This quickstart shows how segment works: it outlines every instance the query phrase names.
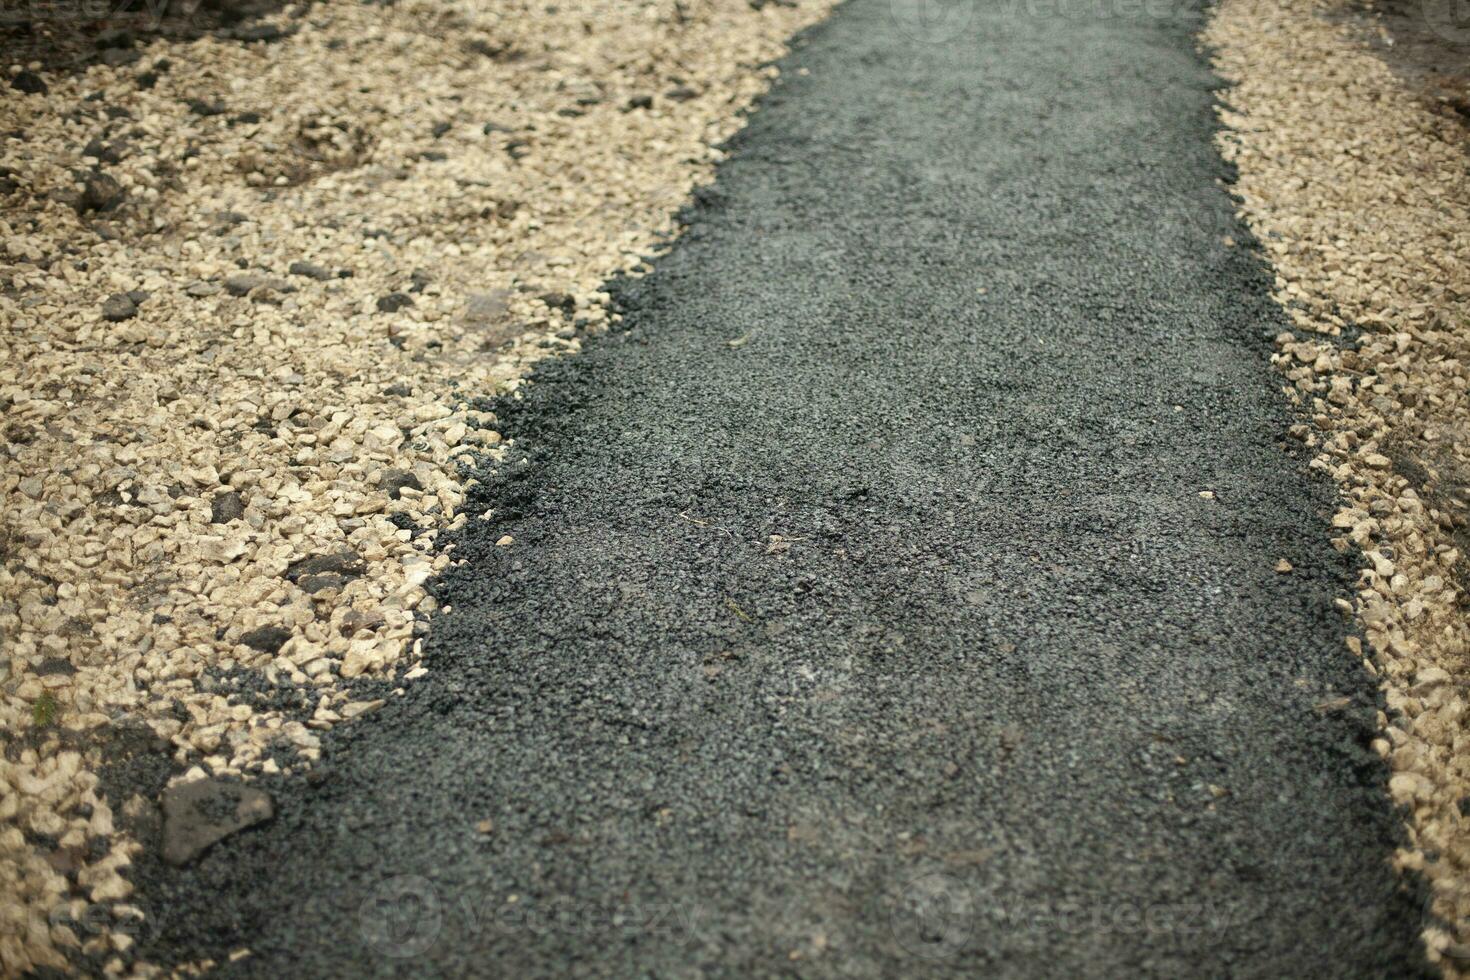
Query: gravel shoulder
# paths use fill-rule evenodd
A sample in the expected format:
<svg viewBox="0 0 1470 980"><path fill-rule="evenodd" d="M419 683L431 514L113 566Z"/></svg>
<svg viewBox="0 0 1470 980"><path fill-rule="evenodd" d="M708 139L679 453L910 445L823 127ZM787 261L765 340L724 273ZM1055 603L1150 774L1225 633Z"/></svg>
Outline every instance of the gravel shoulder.
<svg viewBox="0 0 1470 980"><path fill-rule="evenodd" d="M418 676L416 637L436 603L423 586L452 560L437 539L480 513L464 511L468 461L492 461L503 448L496 418L471 403L514 390L528 366L606 328L604 281L639 266L675 232L673 213L708 176L743 109L769 82L786 36L823 15L827 2L429 3L256 4L254 20L224 16L242 5L206 3L196 22L146 29L72 30L65 5L27 8L63 19L24 34L4 16L0 127L0 411L4 412L0 507L0 967L127 968L146 929L131 865L162 848L156 799L166 785L209 778L267 779L312 767L324 731L378 707L404 676Z"/></svg>
<svg viewBox="0 0 1470 980"><path fill-rule="evenodd" d="M1278 335L1274 359L1304 420L1291 431L1338 484L1342 499L1332 521L1333 547L1363 562L1352 605L1368 643L1352 647L1383 685L1387 706L1373 747L1393 764L1392 793L1408 819L1410 839L1397 858L1400 867L1423 875L1433 888L1424 934L1432 958L1448 977L1470 975L1470 667L1470 622L1466 615L1470 536L1470 241L1470 130L1460 106L1469 88L1470 34L1429 30L1446 10L1436 2L1412 10L1392 3L1373 17L1345 4L1265 0L1225 0L1206 34L1221 74L1234 84L1224 95L1222 150L1237 168L1242 215L1262 242L1275 272L1274 292L1293 328Z"/></svg>
<svg viewBox="0 0 1470 980"><path fill-rule="evenodd" d="M1195 18L1040 17L992 6L938 40L883 0L853 0L808 35L693 212L687 232L647 277L614 284L622 324L572 358L544 360L520 395L489 406L516 445L470 489L469 507L489 515L458 530L423 654L428 673L364 724L326 733L327 778L281 786L275 821L223 842L187 870L139 866L158 908L152 957L225 959L225 975L349 972L366 975L976 975L1412 976L1424 972L1419 893L1389 862L1405 839L1374 742L1381 699L1335 600L1351 593L1358 555L1326 540L1337 489L1287 433L1295 420L1269 366L1270 340L1289 324L1219 182L1213 77L1194 47Z"/></svg>

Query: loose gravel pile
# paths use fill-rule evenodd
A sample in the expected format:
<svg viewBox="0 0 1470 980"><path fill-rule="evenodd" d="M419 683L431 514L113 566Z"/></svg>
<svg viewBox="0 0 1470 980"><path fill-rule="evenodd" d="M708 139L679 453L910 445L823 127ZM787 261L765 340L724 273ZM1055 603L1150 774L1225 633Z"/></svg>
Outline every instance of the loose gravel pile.
<svg viewBox="0 0 1470 980"><path fill-rule="evenodd" d="M1343 490L1334 543L1341 551L1360 550L1365 560L1355 609L1372 650L1350 643L1382 680L1389 710L1376 748L1393 763L1392 793L1412 815L1402 866L1423 871L1433 888L1425 935L1431 956L1451 975L1470 975L1470 662L1470 624L1465 615L1470 547L1470 233L1470 133L1457 113L1407 87L1372 52L1374 21L1332 0L1225 0L1204 39L1216 49L1217 70L1235 85L1225 95L1223 153L1238 166L1243 213L1276 269L1276 295L1297 328L1278 337L1276 361L1293 384L1288 390L1310 420L1293 433L1320 452L1314 464L1331 472Z"/></svg>
<svg viewBox="0 0 1470 980"><path fill-rule="evenodd" d="M83 955L113 971L127 968L135 916L126 869L140 847L127 826L148 816L153 801L106 794L108 767L154 753L176 780L310 766L319 731L376 707L398 677L414 677L415 621L434 607L422 584L452 559L434 548L436 533L467 519L461 463L503 451L493 415L475 409L477 399L512 392L530 364L606 326L601 282L639 262L674 231L673 212L710 173L743 108L768 84L784 38L824 13L830 2L562 0L559 4L405 1L389 5L326 0L183 43L110 32L97 63L68 73L39 62L4 65L0 106L0 388L5 464L0 474L0 724L0 965L8 975Z"/></svg>

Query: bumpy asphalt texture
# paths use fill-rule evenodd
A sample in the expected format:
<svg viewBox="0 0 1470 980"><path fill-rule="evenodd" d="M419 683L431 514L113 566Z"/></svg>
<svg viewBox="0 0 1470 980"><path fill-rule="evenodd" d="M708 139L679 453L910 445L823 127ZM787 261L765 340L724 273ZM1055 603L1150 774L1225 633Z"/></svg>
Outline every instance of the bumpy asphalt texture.
<svg viewBox="0 0 1470 980"><path fill-rule="evenodd" d="M443 580L423 677L376 715L326 739L330 779L277 783L275 820L223 842L191 869L145 869L156 925L143 953L169 963L249 947L225 975L730 976L1400 976L1418 973L1419 900L1388 866L1397 831L1372 738L1375 685L1343 648L1348 625L1332 606L1354 572L1326 543L1332 490L1283 444L1290 417L1270 374L1265 339L1282 327L1251 249L1222 243L1238 229L1211 142L1213 79L1193 45L1194 16L1104 16L1081 4L1028 15L1025 5L981 6L948 44L902 29L888 0L853 0L804 38L675 245L647 278L616 285L628 328L540 371L524 402L498 407L520 454L484 486L457 554L470 560Z"/></svg>

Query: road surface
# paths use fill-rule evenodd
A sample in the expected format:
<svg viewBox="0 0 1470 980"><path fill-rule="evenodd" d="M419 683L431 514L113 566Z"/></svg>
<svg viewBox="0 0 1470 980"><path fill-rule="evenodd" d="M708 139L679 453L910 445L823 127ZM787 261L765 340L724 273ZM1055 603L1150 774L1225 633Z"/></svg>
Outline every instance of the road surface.
<svg viewBox="0 0 1470 980"><path fill-rule="evenodd" d="M454 610L434 620L422 677L373 717L325 739L329 779L277 783L275 821L222 843L187 871L144 866L156 927L143 953L165 963L249 949L224 975L737 976L1402 976L1421 971L1419 898L1389 868L1399 832L1371 740L1376 687L1343 645L1349 626L1333 605L1354 571L1326 542L1333 490L1284 445L1290 418L1266 359L1283 320L1236 222L1213 144L1213 79L1194 46L1195 16L980 4L960 27L909 20L886 0L853 0L805 38L689 218L689 230L647 278L615 284L627 328L540 369L523 402L498 406L517 451L480 494L441 596Z"/></svg>

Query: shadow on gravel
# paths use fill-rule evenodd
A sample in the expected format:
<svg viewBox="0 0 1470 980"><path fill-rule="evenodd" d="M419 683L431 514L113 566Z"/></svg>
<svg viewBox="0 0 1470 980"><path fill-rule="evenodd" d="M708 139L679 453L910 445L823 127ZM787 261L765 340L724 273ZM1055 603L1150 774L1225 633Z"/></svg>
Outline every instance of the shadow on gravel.
<svg viewBox="0 0 1470 980"><path fill-rule="evenodd" d="M38 0L14 0L0 8L0 58L6 65L38 63L43 71L78 73L97 63L120 68L141 60L141 49L156 39L187 41L211 34L221 39L252 43L268 43L290 35L291 29L256 22L289 6L286 0ZM310 2L294 4L294 15L299 18L310 9Z"/></svg>
<svg viewBox="0 0 1470 980"><path fill-rule="evenodd" d="M1371 48L1401 82L1427 104L1430 110L1467 126L1466 136L1470 138L1470 6L1460 0L1384 0L1368 9L1354 11L1368 24L1377 23L1383 31L1364 31Z"/></svg>

